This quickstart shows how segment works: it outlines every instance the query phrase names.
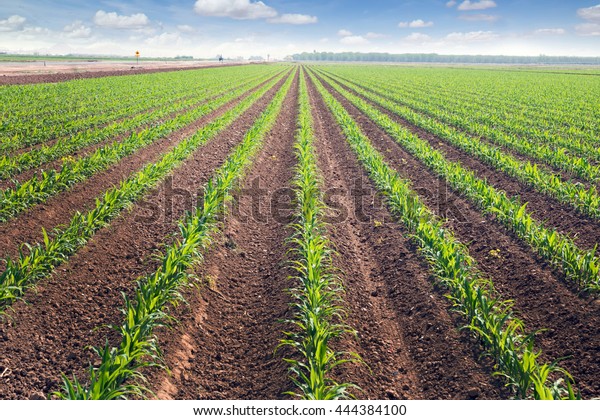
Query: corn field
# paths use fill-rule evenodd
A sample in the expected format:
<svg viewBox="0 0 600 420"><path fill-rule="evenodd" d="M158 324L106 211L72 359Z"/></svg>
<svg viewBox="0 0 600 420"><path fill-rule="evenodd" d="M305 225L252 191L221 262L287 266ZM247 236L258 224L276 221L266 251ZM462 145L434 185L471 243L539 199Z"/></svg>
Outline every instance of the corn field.
<svg viewBox="0 0 600 420"><path fill-rule="evenodd" d="M600 310L600 193L600 80L596 75L508 68L449 68L359 65L255 64L0 87L0 399L308 399L520 399L557 400L600 398L599 334Z"/></svg>

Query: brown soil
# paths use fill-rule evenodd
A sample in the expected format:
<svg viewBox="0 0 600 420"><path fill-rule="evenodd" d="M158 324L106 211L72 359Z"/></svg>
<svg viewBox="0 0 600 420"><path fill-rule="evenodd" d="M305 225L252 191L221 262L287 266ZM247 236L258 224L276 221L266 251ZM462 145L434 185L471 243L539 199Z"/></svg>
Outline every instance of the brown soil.
<svg viewBox="0 0 600 420"><path fill-rule="evenodd" d="M129 66L131 68L124 70L114 70L114 68L122 67L113 65L112 70L110 65L104 66L108 69L100 71L83 71L65 66L58 68L58 73L44 74L22 74L26 69L21 70L21 74L17 73L12 75L4 74L0 75L0 85L16 85L46 83L57 83L71 80L103 77L120 76L151 73L192 70L228 66L236 66L242 64L221 64L219 65L206 65L179 67L164 67L160 68L156 67L146 68L142 65ZM8 69L3 69L7 74Z"/></svg>
<svg viewBox="0 0 600 420"><path fill-rule="evenodd" d="M291 213L288 194L295 161L293 150L296 124L298 83L297 75L274 127L269 134L241 188L234 196L235 204L225 221L223 231L214 247L208 252L202 265L196 272L204 285L198 290L194 290L186 296L189 304L176 317L183 320L176 328L161 335L160 345L172 374L154 373L151 382L157 384L153 389L159 399L279 399L294 386L287 377L287 366L283 359L285 351L274 352L286 326L279 321L292 317L289 305L289 296L284 290L293 286L292 273L287 264L286 239L290 234Z"/></svg>
<svg viewBox="0 0 600 420"><path fill-rule="evenodd" d="M357 121L363 131L403 178L411 180L413 187L429 207L440 216L448 218L448 225L462 243L469 245L469 252L477 261L482 272L493 279L494 285L504 299L514 299L517 315L524 320L528 331L545 330L539 334L537 342L546 360L567 359L560 362L574 377L584 398L598 397L600 393L600 365L595 363L600 347L600 336L596 333L595 326L600 320L600 306L596 300L575 295L560 274L556 273L544 262L532 253L531 249L489 217L482 216L476 208L449 188L444 181L436 176L342 97L334 92L336 97Z"/></svg>
<svg viewBox="0 0 600 420"><path fill-rule="evenodd" d="M388 116L393 120L428 142L433 147L441 151L449 161L458 162L465 168L473 171L478 177L486 180L499 191L505 191L509 197L518 197L522 203L528 203L527 209L539 221L544 222L546 226L556 228L558 232L568 235L574 239L575 243L584 249L592 249L597 244L600 237L600 221L591 218L582 214L574 208L538 191L533 187L523 184L517 180L493 168L467 153L453 146L448 142L418 127L411 124L397 115L384 109L358 93L357 95ZM346 88L355 94L353 90Z"/></svg>
<svg viewBox="0 0 600 420"><path fill-rule="evenodd" d="M114 346L118 338L115 333L101 327L106 324L118 325L122 318L119 308L123 306L122 292L131 295L136 277L155 271L158 262L153 256L172 240L171 236L177 231L177 222L185 212L191 210L202 187L266 106L276 92L272 89L226 130L200 149L181 166L157 189L106 228L99 231L89 243L35 290L27 293L22 301L15 303L8 313L9 319L0 326L0 366L8 372L0 380L0 399L20 399L33 398L59 389L60 373L85 378L89 364L97 361L87 346L103 344L107 338Z"/></svg>
<svg viewBox="0 0 600 420"><path fill-rule="evenodd" d="M338 267L342 267L346 291L345 301L349 306L348 322L358 333L358 341L352 344L352 350L360 354L366 365L351 369L346 365L339 379L357 384L363 390L357 393L358 398L387 399L463 399L472 398L495 399L507 396L499 382L493 378L489 366L477 359L478 346L457 331L455 323L448 313L449 302L433 287L427 268L415 252L415 248L404 236L399 224L392 219L376 190L365 174L319 94L311 85L310 90L316 122L317 148L320 159L320 165L328 190L344 192L335 196L336 207L346 209L347 217L331 224L331 238L339 254L336 261ZM365 196L357 202L357 195L350 192L363 188Z"/></svg>
<svg viewBox="0 0 600 420"><path fill-rule="evenodd" d="M76 210L82 212L89 210L95 206L95 199L105 191L141 169L148 163L156 160L173 148L182 140L196 131L201 127L233 107L250 94L269 81L262 84L234 100L201 118L192 124L172 133L166 138L160 139L149 145L124 158L109 168L94 175L84 182L77 184L69 190L52 197L45 202L34 206L8 222L0 223L0 249L2 249L2 257L10 256L12 258L18 256L19 247L24 243L34 244L43 240L42 227L49 231L55 227L68 224ZM0 261L0 269L5 269L5 264Z"/></svg>

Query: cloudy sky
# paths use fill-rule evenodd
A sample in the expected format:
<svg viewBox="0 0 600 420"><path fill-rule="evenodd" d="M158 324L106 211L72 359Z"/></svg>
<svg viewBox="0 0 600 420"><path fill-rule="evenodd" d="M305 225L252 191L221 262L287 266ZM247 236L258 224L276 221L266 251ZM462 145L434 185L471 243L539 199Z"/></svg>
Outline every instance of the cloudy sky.
<svg viewBox="0 0 600 420"><path fill-rule="evenodd" d="M196 57L213 57L218 54L230 57L258 55L282 58L286 55L304 51L347 51L404 53L411 52L454 54L569 55L600 56L600 0L550 0L538 1L516 0L422 0L418 1L386 0L306 0L302 1L266 0L33 0L3 0L0 4L0 51L27 53L35 52L56 54L77 53L129 55L138 50L145 56L192 55Z"/></svg>

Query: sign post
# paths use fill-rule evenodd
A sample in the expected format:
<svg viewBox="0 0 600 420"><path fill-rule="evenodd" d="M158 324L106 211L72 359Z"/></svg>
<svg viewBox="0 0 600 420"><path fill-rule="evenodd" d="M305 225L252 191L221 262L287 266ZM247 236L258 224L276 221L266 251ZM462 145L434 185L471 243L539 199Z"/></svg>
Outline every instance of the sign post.
<svg viewBox="0 0 600 420"><path fill-rule="evenodd" d="M135 52L136 58L136 63L139 64L139 60L140 52L138 51Z"/></svg>

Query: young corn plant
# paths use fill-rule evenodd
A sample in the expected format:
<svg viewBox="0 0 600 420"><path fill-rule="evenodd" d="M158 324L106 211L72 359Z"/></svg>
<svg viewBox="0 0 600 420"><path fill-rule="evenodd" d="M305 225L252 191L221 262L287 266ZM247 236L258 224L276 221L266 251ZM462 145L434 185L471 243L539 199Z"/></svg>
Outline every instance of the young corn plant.
<svg viewBox="0 0 600 420"><path fill-rule="evenodd" d="M222 80L242 80L269 72L276 73L280 69L274 68L267 70L258 66L251 69L236 69L232 67L218 71L208 69L167 74L153 74L81 80L48 85L12 86L2 90L2 121L0 125L0 156L0 163L14 152L19 153L19 149L80 134L84 130L89 130L120 119L129 117L141 110L155 108L197 95L220 84Z"/></svg>
<svg viewBox="0 0 600 420"><path fill-rule="evenodd" d="M280 346L290 346L302 356L301 360L285 359L290 365L289 369L292 380L301 392L288 392L294 396L308 400L333 400L351 398L350 389L357 387L349 383L337 383L331 376L332 370L340 364L360 360L358 355L332 350L330 346L331 341L346 333L355 334L357 333L341 321L345 315L341 306L343 289L339 278L333 273L331 257L332 253L326 233L326 228L322 222L323 204L315 152L313 144L314 139L311 111L303 70L300 77L298 129L295 147L298 160L294 188L297 206L291 242L295 247L292 251L296 258L292 264L299 285L290 291L294 301L295 318L290 322L295 330L285 332L286 338L281 340Z"/></svg>
<svg viewBox="0 0 600 420"><path fill-rule="evenodd" d="M566 278L572 281L583 291L594 293L600 292L600 259L596 254L597 246L590 250L582 250L568 236L560 234L556 230L545 227L542 223L534 219L518 199L509 199L504 191L498 191L485 180L477 177L475 173L462 167L459 162L448 161L442 153L434 148L426 141L420 138L365 101L343 89L329 78L330 86L344 97L384 130L404 148L438 175L446 180L453 189L459 192L482 209L484 213L493 214L500 223L514 232L534 250L557 268L562 270Z"/></svg>
<svg viewBox="0 0 600 420"><path fill-rule="evenodd" d="M203 127L193 135L183 140L171 151L167 153L157 162L148 164L140 171L121 183L118 187L114 187L105 192L102 198L97 199L95 208L84 214L76 212L68 226L64 229L56 228L51 239L44 230L44 242L33 246L25 245L15 260L9 259L5 260L6 268L0 275L0 312L16 299L20 298L27 289L49 274L57 266L65 261L87 242L98 230L110 222L123 210L141 197L187 158L199 147L207 142L230 125L281 79L276 78L251 94L234 107ZM244 92L236 90L230 93L235 96Z"/></svg>
<svg viewBox="0 0 600 420"><path fill-rule="evenodd" d="M168 304L176 304L183 300L180 290L190 284L191 278L190 269L201 261L204 251L210 244L213 235L217 229L227 201L231 197L230 191L243 176L245 171L262 145L267 133L271 130L280 111L293 79L291 74L272 101L246 134L242 142L227 159L207 185L200 205L180 222L181 239L175 240L166 250L161 259L162 263L155 273L138 280L134 299L125 298L125 306L122 310L124 317L122 325L114 328L121 334L121 343L113 349L108 345L96 348L96 352L102 359L99 367L90 367L87 387L76 378L70 379L63 375L63 390L54 395L61 399L124 399L130 396L144 396L146 390L143 385L145 381L141 369L150 365L163 366L154 331L171 319L166 312Z"/></svg>
<svg viewBox="0 0 600 420"><path fill-rule="evenodd" d="M353 150L380 192L385 195L388 206L392 213L404 223L440 283L449 290L448 296L456 310L462 314L466 322L463 327L473 332L479 339L488 353L495 361L498 375L503 376L518 398L553 399L576 398L571 386L572 378L570 374L555 363L541 365L538 359L540 354L533 351L533 334L525 337L523 322L513 315L510 302L497 300L491 280L482 278L473 259L467 249L421 201L417 194L410 187L410 183L400 178L398 174L386 164L383 157L373 146L341 104L327 91L316 77L311 73L312 80L341 128Z"/></svg>

